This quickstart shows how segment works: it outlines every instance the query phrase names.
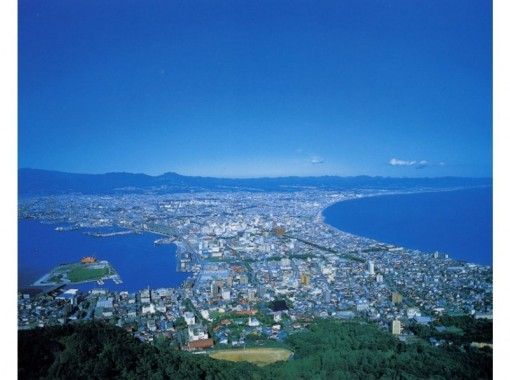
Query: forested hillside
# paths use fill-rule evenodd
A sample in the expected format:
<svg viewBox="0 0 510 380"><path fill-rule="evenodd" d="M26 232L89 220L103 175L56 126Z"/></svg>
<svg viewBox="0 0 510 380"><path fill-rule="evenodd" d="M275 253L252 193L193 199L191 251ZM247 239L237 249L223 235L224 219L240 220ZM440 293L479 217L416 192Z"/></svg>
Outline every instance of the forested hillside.
<svg viewBox="0 0 510 380"><path fill-rule="evenodd" d="M375 379L382 378L403 379L424 378L447 379L476 379L492 377L492 352L488 349L460 350L456 348L445 349L433 347L427 343L405 344L369 324L354 322L345 323L331 320L324 320L312 324L308 330L290 336L286 343L295 353L291 360L263 367L259 367L246 363L237 363L215 360L203 355L196 355L176 350L163 341L153 346L139 341L120 328L104 324L91 323L70 325L19 332L19 379L109 379L113 378L130 379L253 379L281 378L286 379Z"/></svg>

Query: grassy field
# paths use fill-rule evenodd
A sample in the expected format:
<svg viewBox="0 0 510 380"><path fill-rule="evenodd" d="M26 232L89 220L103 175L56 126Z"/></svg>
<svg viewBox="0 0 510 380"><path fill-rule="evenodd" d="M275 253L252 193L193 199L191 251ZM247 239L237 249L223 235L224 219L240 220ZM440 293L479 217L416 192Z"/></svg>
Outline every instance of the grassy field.
<svg viewBox="0 0 510 380"><path fill-rule="evenodd" d="M258 365L265 365L280 361L287 361L292 354L292 351L282 348L247 348L245 349L231 349L219 350L212 352L209 356L215 359L233 361L237 362L242 361L246 361Z"/></svg>
<svg viewBox="0 0 510 380"><path fill-rule="evenodd" d="M77 265L70 270L67 275L69 280L72 282L81 282L85 281L98 280L109 274L110 271L108 267L98 269L92 268L86 267L88 266Z"/></svg>
<svg viewBox="0 0 510 380"><path fill-rule="evenodd" d="M111 278L114 274L120 281L120 279L115 271L107 261L98 263L92 264L73 263L71 264L62 264L55 268L50 272L34 282L34 286L39 286L58 285L72 283L78 283L102 280L106 278Z"/></svg>

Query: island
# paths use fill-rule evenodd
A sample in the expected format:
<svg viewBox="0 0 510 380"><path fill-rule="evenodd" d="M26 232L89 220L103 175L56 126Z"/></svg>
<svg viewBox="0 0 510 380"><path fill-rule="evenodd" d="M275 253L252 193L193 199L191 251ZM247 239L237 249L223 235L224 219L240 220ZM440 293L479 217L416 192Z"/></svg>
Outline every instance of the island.
<svg viewBox="0 0 510 380"><path fill-rule="evenodd" d="M96 282L102 285L104 281L110 279L118 284L123 282L117 272L109 262L105 260L98 261L95 257L88 256L83 258L77 263L72 263L62 264L53 269L35 282L32 286L57 286L69 284L73 284L91 282Z"/></svg>

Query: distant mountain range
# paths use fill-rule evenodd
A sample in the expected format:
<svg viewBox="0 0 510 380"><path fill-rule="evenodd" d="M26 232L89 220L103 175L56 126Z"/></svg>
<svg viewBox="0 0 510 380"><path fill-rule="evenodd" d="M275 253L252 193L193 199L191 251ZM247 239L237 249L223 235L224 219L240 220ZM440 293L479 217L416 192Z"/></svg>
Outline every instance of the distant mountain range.
<svg viewBox="0 0 510 380"><path fill-rule="evenodd" d="M222 191L294 191L314 188L328 190L363 189L391 189L425 187L430 188L440 188L486 186L492 185L492 178L441 177L437 178L404 178L360 176L349 177L331 176L305 177L248 178L244 179L186 176L170 172L157 176L128 173L82 174L26 168L18 169L18 194L23 196L32 195L43 195L77 193L88 194L111 194L115 193L158 192Z"/></svg>

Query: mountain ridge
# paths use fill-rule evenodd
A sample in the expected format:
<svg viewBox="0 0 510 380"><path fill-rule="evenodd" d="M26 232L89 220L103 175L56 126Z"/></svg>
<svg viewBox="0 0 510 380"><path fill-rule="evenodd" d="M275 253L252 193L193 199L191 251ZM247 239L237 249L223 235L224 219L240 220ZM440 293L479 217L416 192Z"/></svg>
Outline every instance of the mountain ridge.
<svg viewBox="0 0 510 380"><path fill-rule="evenodd" d="M361 175L357 176L296 176L241 178L227 178L203 176L187 176L172 172L168 172L154 176L142 173L114 172L98 174L73 173L41 169L22 168L18 170L18 195L43 195L76 193L91 194L152 191L167 192L200 191L214 190L293 191L310 187L334 190L353 188L374 188L389 189L415 187L448 187L487 186L492 185L492 178L454 177L389 177Z"/></svg>

